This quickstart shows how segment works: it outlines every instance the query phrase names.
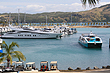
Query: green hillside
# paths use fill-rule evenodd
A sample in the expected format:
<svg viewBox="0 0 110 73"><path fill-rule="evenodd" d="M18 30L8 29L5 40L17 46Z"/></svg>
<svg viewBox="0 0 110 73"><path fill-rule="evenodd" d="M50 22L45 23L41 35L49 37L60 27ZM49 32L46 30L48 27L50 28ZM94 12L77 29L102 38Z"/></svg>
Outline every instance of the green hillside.
<svg viewBox="0 0 110 73"><path fill-rule="evenodd" d="M29 23L45 23L46 21L46 14L47 16L47 22L50 23L67 23L71 22L71 13L72 15L72 22L109 22L110 20L110 4L106 4L108 5L104 5L100 7L89 10L88 11L74 12L70 13L72 12L52 12L44 13L30 14L26 14L26 22ZM4 21L6 22L7 21L8 23L9 19L9 14L7 13L2 13L4 14L0 14L0 21L3 22L1 21L5 22ZM18 13L11 13L11 21L14 22L18 22ZM20 13L20 22L24 23L22 22L24 22L24 18L25 14L24 13Z"/></svg>

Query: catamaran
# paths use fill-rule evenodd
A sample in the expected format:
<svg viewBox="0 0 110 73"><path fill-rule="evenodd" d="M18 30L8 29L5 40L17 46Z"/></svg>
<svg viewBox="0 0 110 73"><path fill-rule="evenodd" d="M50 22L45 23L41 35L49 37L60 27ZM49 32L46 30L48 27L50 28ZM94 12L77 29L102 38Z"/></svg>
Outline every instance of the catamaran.
<svg viewBox="0 0 110 73"><path fill-rule="evenodd" d="M92 33L87 34L83 34L79 37L79 41L78 42L85 47L90 48L101 48L102 46L102 39L96 35L91 32Z"/></svg>

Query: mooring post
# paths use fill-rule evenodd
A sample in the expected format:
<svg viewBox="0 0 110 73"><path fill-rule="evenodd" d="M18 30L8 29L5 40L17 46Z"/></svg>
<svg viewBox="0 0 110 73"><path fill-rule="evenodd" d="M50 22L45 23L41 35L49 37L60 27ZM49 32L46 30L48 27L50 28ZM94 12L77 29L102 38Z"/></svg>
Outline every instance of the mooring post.
<svg viewBox="0 0 110 73"><path fill-rule="evenodd" d="M110 37L109 39L109 49L110 47Z"/></svg>

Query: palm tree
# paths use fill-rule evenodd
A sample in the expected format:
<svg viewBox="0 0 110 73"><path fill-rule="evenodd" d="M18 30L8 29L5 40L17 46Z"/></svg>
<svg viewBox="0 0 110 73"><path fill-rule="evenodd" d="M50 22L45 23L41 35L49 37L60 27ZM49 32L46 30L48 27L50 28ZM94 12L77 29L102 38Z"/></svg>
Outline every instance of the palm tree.
<svg viewBox="0 0 110 73"><path fill-rule="evenodd" d="M14 49L15 46L19 48L19 46L16 42L12 42L9 46L4 42L6 41L3 41L2 45L2 49L3 47L5 52L4 53L0 53L0 58L1 56L0 61L0 63L4 61L5 60L7 60L7 66L8 68L10 63L12 66L12 58L18 58L18 59L20 62L22 58L23 61L26 61L26 59L24 55L19 51L14 51L15 47Z"/></svg>
<svg viewBox="0 0 110 73"><path fill-rule="evenodd" d="M99 0L86 0L81 0L82 3L85 7L87 2L88 1L88 2L90 6L95 6L98 2L99 4Z"/></svg>

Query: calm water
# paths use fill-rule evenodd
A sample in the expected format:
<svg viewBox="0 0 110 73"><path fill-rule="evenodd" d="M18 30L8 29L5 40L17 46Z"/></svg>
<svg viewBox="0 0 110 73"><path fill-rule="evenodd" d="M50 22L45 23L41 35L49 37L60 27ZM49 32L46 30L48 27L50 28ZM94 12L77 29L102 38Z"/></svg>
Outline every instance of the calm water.
<svg viewBox="0 0 110 73"><path fill-rule="evenodd" d="M88 67L94 68L92 67L96 66L100 68L103 66L105 66L110 65L110 53L109 44L110 32L110 28L77 28L78 33L68 36L64 37L61 39L2 39L5 40L8 44L11 43L13 40L13 42L17 42L19 44L20 48L15 49L18 50L22 52L26 57L26 62L24 63L29 62L36 62L36 67L40 69L40 62L43 61L48 61L50 63L52 61L58 61L58 68L64 70L64 69L68 69L68 67L72 67L74 69L78 68L76 67L81 67L82 69L86 69ZM91 31L96 34L100 37L101 37L103 42L102 47L101 49L89 49L85 48L80 45L79 46L78 40L79 36L83 33L89 33ZM50 67L50 64L49 65Z"/></svg>

